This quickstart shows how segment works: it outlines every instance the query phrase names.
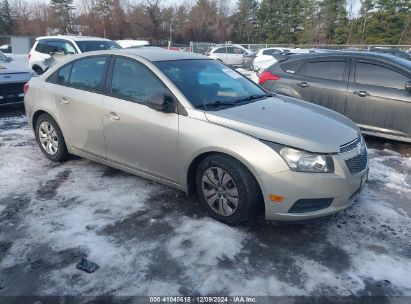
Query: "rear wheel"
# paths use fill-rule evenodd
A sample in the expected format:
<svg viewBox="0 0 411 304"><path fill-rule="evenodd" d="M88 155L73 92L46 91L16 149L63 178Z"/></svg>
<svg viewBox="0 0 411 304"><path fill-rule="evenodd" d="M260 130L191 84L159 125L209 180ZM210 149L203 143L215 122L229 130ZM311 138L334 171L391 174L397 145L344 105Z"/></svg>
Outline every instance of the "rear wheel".
<svg viewBox="0 0 411 304"><path fill-rule="evenodd" d="M204 159L199 165L196 176L197 193L200 200L212 217L222 222L232 225L237 225L247 222L256 212L258 206L261 201L260 189L254 177L245 166L233 158L223 155L215 154Z"/></svg>
<svg viewBox="0 0 411 304"><path fill-rule="evenodd" d="M67 149L63 135L58 125L54 119L48 114L43 114L37 119L35 129L36 140L42 152L45 156L51 160L56 161L63 161L67 159L69 155Z"/></svg>
<svg viewBox="0 0 411 304"><path fill-rule="evenodd" d="M42 75L44 72L40 67L36 66L34 67L33 68L33 69L36 73L38 75Z"/></svg>

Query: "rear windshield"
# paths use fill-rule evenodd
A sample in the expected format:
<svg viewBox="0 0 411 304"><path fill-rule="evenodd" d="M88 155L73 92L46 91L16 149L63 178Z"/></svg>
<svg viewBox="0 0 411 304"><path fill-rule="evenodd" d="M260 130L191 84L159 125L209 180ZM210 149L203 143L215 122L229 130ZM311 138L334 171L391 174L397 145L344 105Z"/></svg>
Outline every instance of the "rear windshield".
<svg viewBox="0 0 411 304"><path fill-rule="evenodd" d="M0 61L8 61L8 57L5 55L0 51Z"/></svg>
<svg viewBox="0 0 411 304"><path fill-rule="evenodd" d="M81 52L88 52L93 51L106 50L121 49L121 46L116 43L112 41L76 41L77 44Z"/></svg>

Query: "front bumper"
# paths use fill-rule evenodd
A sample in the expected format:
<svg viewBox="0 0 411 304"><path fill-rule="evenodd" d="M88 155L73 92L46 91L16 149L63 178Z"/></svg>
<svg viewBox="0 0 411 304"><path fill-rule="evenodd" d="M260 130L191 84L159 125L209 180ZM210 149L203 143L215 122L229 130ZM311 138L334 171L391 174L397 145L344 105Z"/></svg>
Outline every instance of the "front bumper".
<svg viewBox="0 0 411 304"><path fill-rule="evenodd" d="M365 169L357 174L352 174L345 161L354 157L356 152L352 152L333 155L335 169L335 173L307 173L290 171L285 171L270 175L262 176L262 191L264 196L265 206L265 216L267 220L282 221L302 221L309 220L326 216L336 213L348 207L355 199L355 198L361 191L368 179L368 159ZM292 208L294 204L300 200L328 199L332 199L331 204L327 207L315 211L311 211L295 213ZM281 202L272 202L270 199L270 194L275 194L285 197Z"/></svg>

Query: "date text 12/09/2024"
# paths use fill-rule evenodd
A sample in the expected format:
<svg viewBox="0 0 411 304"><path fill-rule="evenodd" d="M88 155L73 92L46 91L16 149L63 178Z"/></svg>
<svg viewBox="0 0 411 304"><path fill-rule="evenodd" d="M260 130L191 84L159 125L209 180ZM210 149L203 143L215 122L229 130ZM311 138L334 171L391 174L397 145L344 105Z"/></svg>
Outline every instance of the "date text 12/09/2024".
<svg viewBox="0 0 411 304"><path fill-rule="evenodd" d="M257 301L255 297L239 296L228 297L222 296L197 296L193 297L187 296L166 296L162 297L150 297L150 303L256 303Z"/></svg>

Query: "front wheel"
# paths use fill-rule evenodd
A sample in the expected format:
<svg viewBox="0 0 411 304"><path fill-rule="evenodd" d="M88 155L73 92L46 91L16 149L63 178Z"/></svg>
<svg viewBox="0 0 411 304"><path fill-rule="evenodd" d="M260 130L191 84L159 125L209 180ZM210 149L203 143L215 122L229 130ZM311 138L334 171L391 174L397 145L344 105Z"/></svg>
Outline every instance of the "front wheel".
<svg viewBox="0 0 411 304"><path fill-rule="evenodd" d="M261 193L257 182L252 174L245 166L235 159L224 155L215 154L208 157L201 161L197 170L196 179L197 194L201 202L213 218L230 225L237 225L247 222L256 212L261 201Z"/></svg>
<svg viewBox="0 0 411 304"><path fill-rule="evenodd" d="M48 114L43 114L36 120L35 130L36 140L43 154L48 158L53 161L62 161L66 160L69 155L67 149L63 135L58 125L54 119Z"/></svg>

